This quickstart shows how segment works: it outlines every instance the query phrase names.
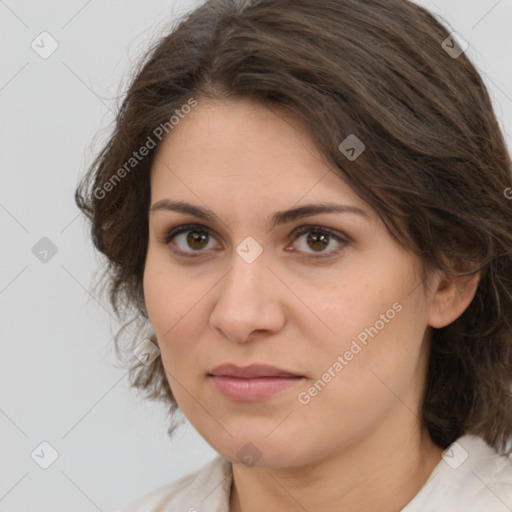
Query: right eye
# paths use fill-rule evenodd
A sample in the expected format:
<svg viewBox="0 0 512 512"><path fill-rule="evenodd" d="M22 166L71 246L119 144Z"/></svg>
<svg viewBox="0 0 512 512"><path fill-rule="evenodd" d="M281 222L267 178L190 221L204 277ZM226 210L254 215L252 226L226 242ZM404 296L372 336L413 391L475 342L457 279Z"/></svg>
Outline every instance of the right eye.
<svg viewBox="0 0 512 512"><path fill-rule="evenodd" d="M171 246L176 246L178 250L171 248L172 251L186 257L196 257L202 255L199 253L206 252L202 249L208 249L208 243L211 242L210 238L213 238L211 232L205 227L198 225L185 225L172 229L162 237L160 241L165 244ZM193 249L191 251L186 249Z"/></svg>

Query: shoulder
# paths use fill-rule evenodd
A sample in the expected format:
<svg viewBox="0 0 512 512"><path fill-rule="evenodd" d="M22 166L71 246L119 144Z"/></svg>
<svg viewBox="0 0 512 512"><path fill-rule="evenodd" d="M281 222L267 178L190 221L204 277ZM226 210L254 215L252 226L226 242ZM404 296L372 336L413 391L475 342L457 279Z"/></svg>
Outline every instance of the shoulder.
<svg viewBox="0 0 512 512"><path fill-rule="evenodd" d="M160 487L136 500L115 512L163 512L197 512L208 509L212 512L228 512L229 499L232 477L232 470L231 463L220 456L218 456L195 472L186 475L177 480Z"/></svg>
<svg viewBox="0 0 512 512"><path fill-rule="evenodd" d="M472 435L464 435L451 444L443 453L443 457L415 498L404 508L401 512L437 512L442 511L459 512L482 512L486 511L501 512L510 512L512 508L512 461L508 456L499 454L480 437Z"/></svg>

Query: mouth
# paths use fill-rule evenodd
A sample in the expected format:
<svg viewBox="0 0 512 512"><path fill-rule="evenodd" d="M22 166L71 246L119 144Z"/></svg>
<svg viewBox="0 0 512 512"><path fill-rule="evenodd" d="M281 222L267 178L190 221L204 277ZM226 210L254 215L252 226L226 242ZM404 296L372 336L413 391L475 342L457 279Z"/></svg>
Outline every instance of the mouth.
<svg viewBox="0 0 512 512"><path fill-rule="evenodd" d="M225 364L215 368L208 374L208 378L213 382L217 390L226 397L234 401L256 402L269 398L278 393L297 385L305 380L305 376L301 375L279 368L267 365L253 365L246 367L240 367L233 364Z"/></svg>
<svg viewBox="0 0 512 512"><path fill-rule="evenodd" d="M263 378L280 377L284 378L297 377L303 377L303 375L270 365L254 364L244 367L236 365L232 363L226 363L218 366L211 370L211 372L207 375L216 376L221 376L241 378Z"/></svg>

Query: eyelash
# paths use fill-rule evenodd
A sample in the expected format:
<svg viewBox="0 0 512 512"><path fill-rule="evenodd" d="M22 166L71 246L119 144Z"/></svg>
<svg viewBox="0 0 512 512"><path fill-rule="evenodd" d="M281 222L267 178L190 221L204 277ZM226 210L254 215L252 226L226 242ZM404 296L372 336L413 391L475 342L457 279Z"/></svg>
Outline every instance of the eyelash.
<svg viewBox="0 0 512 512"><path fill-rule="evenodd" d="M298 228L293 232L294 239L295 239L308 232L313 232L322 234L334 239L341 244L341 246L324 254L325 253L317 254L307 253L309 258L318 259L332 257L338 255L349 241L348 237L341 236L326 228L315 225L306 225ZM192 231L205 233L209 236L213 237L212 232L207 228L198 224L187 224L172 229L163 236L158 239L159 242L168 246L173 238L180 234ZM202 256L205 251L199 250L194 255L177 249L177 251L173 249L172 251L185 257L193 258Z"/></svg>

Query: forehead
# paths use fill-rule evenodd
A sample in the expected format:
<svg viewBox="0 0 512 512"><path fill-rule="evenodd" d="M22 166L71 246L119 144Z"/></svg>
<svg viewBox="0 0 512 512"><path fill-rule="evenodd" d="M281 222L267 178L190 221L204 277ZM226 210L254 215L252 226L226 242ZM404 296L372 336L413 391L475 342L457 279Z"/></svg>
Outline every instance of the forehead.
<svg viewBox="0 0 512 512"><path fill-rule="evenodd" d="M200 99L197 106L179 122L162 141L152 168L152 197L154 201L164 196L167 189L190 198L199 193L208 195L212 192L248 196L262 194L275 199L286 197L287 203L298 203L303 197L308 203L312 200L335 200L349 197L360 205L364 204L345 183L340 172L323 158L303 124L292 114L282 109L276 109L254 102L242 100L220 102Z"/></svg>
<svg viewBox="0 0 512 512"><path fill-rule="evenodd" d="M254 226L264 218L270 226L279 217L274 214L303 206L329 203L352 207L366 213L366 220L375 219L375 213L344 181L340 172L323 159L307 131L294 116L281 109L275 111L258 103L241 101L229 102L199 101L198 105L164 139L159 149L153 165L151 179L151 206L164 201L187 202L221 217L230 225L239 222ZM269 220L272 213L274 221Z"/></svg>
<svg viewBox="0 0 512 512"><path fill-rule="evenodd" d="M245 171L255 171L258 165L261 172L267 170L269 174L281 175L292 169L277 166L285 160L297 171L305 167L310 167L313 162L321 157L303 125L290 113L282 109L271 108L256 102L240 100L219 102L211 100L199 100L198 105L177 124L162 141L157 156L189 164L200 163L195 171L199 172L204 169L214 171L219 177L225 167L232 176L235 171L239 176ZM319 167L317 162L313 167Z"/></svg>

